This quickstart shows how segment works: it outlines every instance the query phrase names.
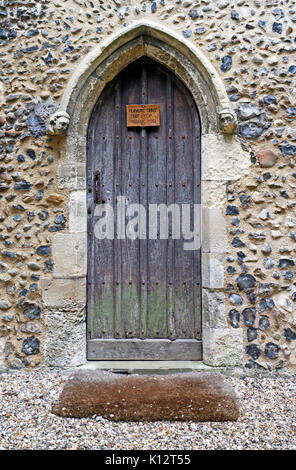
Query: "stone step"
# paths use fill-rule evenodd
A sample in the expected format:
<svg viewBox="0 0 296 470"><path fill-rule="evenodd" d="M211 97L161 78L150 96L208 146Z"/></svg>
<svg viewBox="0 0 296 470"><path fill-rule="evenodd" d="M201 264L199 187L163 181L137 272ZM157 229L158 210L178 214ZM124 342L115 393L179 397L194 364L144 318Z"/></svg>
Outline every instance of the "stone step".
<svg viewBox="0 0 296 470"><path fill-rule="evenodd" d="M57 403L53 406L52 411L59 416L79 418L97 416L116 421L156 421L160 420L201 421L230 421L237 420L239 415L239 404L234 390L220 373L206 372L197 372L167 375L125 375L97 370L93 371L85 370L76 372L68 377Z"/></svg>
<svg viewBox="0 0 296 470"><path fill-rule="evenodd" d="M106 360L104 361L88 361L82 365L68 370L65 374L73 373L79 370L102 370L117 373L145 375L168 375L180 373L197 372L219 372L227 376L241 376L244 372L242 368L238 367L217 367L209 366L200 361L146 361L148 360L138 361L133 360L115 361Z"/></svg>

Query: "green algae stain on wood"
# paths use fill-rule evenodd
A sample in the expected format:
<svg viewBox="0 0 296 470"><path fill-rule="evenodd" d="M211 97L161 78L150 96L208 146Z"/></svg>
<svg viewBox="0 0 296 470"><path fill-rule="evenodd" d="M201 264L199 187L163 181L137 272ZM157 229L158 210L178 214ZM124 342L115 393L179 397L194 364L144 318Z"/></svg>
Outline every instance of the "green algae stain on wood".
<svg viewBox="0 0 296 470"><path fill-rule="evenodd" d="M147 333L148 337L153 338L167 338L168 336L167 306L167 301L166 286L162 284L157 286L151 286L148 288L147 305Z"/></svg>
<svg viewBox="0 0 296 470"><path fill-rule="evenodd" d="M88 332L90 338L114 338L114 326L113 322L114 314L114 305L115 307L113 286L103 286L103 289L101 289L99 295L95 298L93 297L91 301L88 302L87 314L88 316Z"/></svg>
<svg viewBox="0 0 296 470"><path fill-rule="evenodd" d="M174 287L175 298L174 315L175 322L175 326L176 334L178 338L189 338L193 339L195 337L194 333L195 329L194 322L194 317L192 313L194 308L193 303L193 298L192 285L188 286L183 285L180 283Z"/></svg>
<svg viewBox="0 0 296 470"><path fill-rule="evenodd" d="M122 330L122 337L131 338L135 338L139 337L140 317L140 310L139 289L137 285L131 281L127 283L123 283L122 287L121 304Z"/></svg>

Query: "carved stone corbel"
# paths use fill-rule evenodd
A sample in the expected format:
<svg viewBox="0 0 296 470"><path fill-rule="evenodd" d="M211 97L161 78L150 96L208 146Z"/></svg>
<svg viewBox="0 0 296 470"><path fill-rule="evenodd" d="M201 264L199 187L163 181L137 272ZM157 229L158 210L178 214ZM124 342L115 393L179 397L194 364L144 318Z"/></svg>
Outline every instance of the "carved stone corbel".
<svg viewBox="0 0 296 470"><path fill-rule="evenodd" d="M233 111L228 108L223 108L219 113L219 115L220 129L223 134L231 135L235 132L237 125L237 120L236 115Z"/></svg>
<svg viewBox="0 0 296 470"><path fill-rule="evenodd" d="M47 134L52 135L63 135L67 134L67 131L70 120L70 117L68 113L64 111L59 111L59 110L49 116L48 120L46 124L46 128Z"/></svg>

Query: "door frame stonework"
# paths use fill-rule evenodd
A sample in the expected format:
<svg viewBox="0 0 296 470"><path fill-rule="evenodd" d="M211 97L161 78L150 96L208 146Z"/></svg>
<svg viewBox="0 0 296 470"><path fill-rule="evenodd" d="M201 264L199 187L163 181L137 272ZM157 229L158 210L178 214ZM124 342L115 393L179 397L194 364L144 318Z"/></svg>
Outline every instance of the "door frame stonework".
<svg viewBox="0 0 296 470"><path fill-rule="evenodd" d="M190 91L200 113L201 127L202 262L202 328L203 362L209 366L232 367L241 365L243 358L243 336L241 328L234 329L228 326L225 309L224 278L223 260L228 250L226 223L224 215L226 204L226 186L228 181L235 180L248 172L250 161L248 153L243 151L236 136L232 135L235 119L222 81L216 70L198 48L184 38L162 26L148 21L140 21L122 29L85 57L69 81L54 120L69 120L65 144L65 156L58 170L59 189L69 189L69 233L58 233L53 236L52 245L54 268L52 281L43 281L43 300L46 325L45 362L48 366L61 367L76 366L87 363L86 356L86 290L87 256L86 161L86 146L88 125L92 111L104 87L126 66L143 56L147 56L164 65L178 76ZM60 133L59 126L54 130L51 125L50 134Z"/></svg>

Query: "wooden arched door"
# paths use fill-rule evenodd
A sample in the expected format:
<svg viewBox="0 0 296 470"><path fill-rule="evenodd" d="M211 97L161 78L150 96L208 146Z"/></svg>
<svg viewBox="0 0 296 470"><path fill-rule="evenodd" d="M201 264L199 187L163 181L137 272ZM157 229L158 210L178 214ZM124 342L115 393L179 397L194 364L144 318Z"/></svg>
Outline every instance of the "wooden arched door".
<svg viewBox="0 0 296 470"><path fill-rule="evenodd" d="M200 249L184 251L184 238L175 239L170 225L168 239L162 239L159 230L156 239L149 238L149 209L151 204L176 204L181 208L183 203L192 206L200 203L200 123L197 109L189 92L177 77L164 67L149 59L143 57L124 69L103 91L93 111L89 125L88 138L88 290L87 313L88 360L201 360ZM147 224L146 240L144 235L130 239L121 227L130 220L127 214L119 228L118 197L123 197L126 212L130 204L141 204L146 212L142 213L143 228ZM160 112L160 125L144 127L127 127L126 105L136 105L140 104L158 104ZM95 209L104 209L104 203L114 208L114 235L105 239L97 239L95 227L99 219Z"/></svg>

